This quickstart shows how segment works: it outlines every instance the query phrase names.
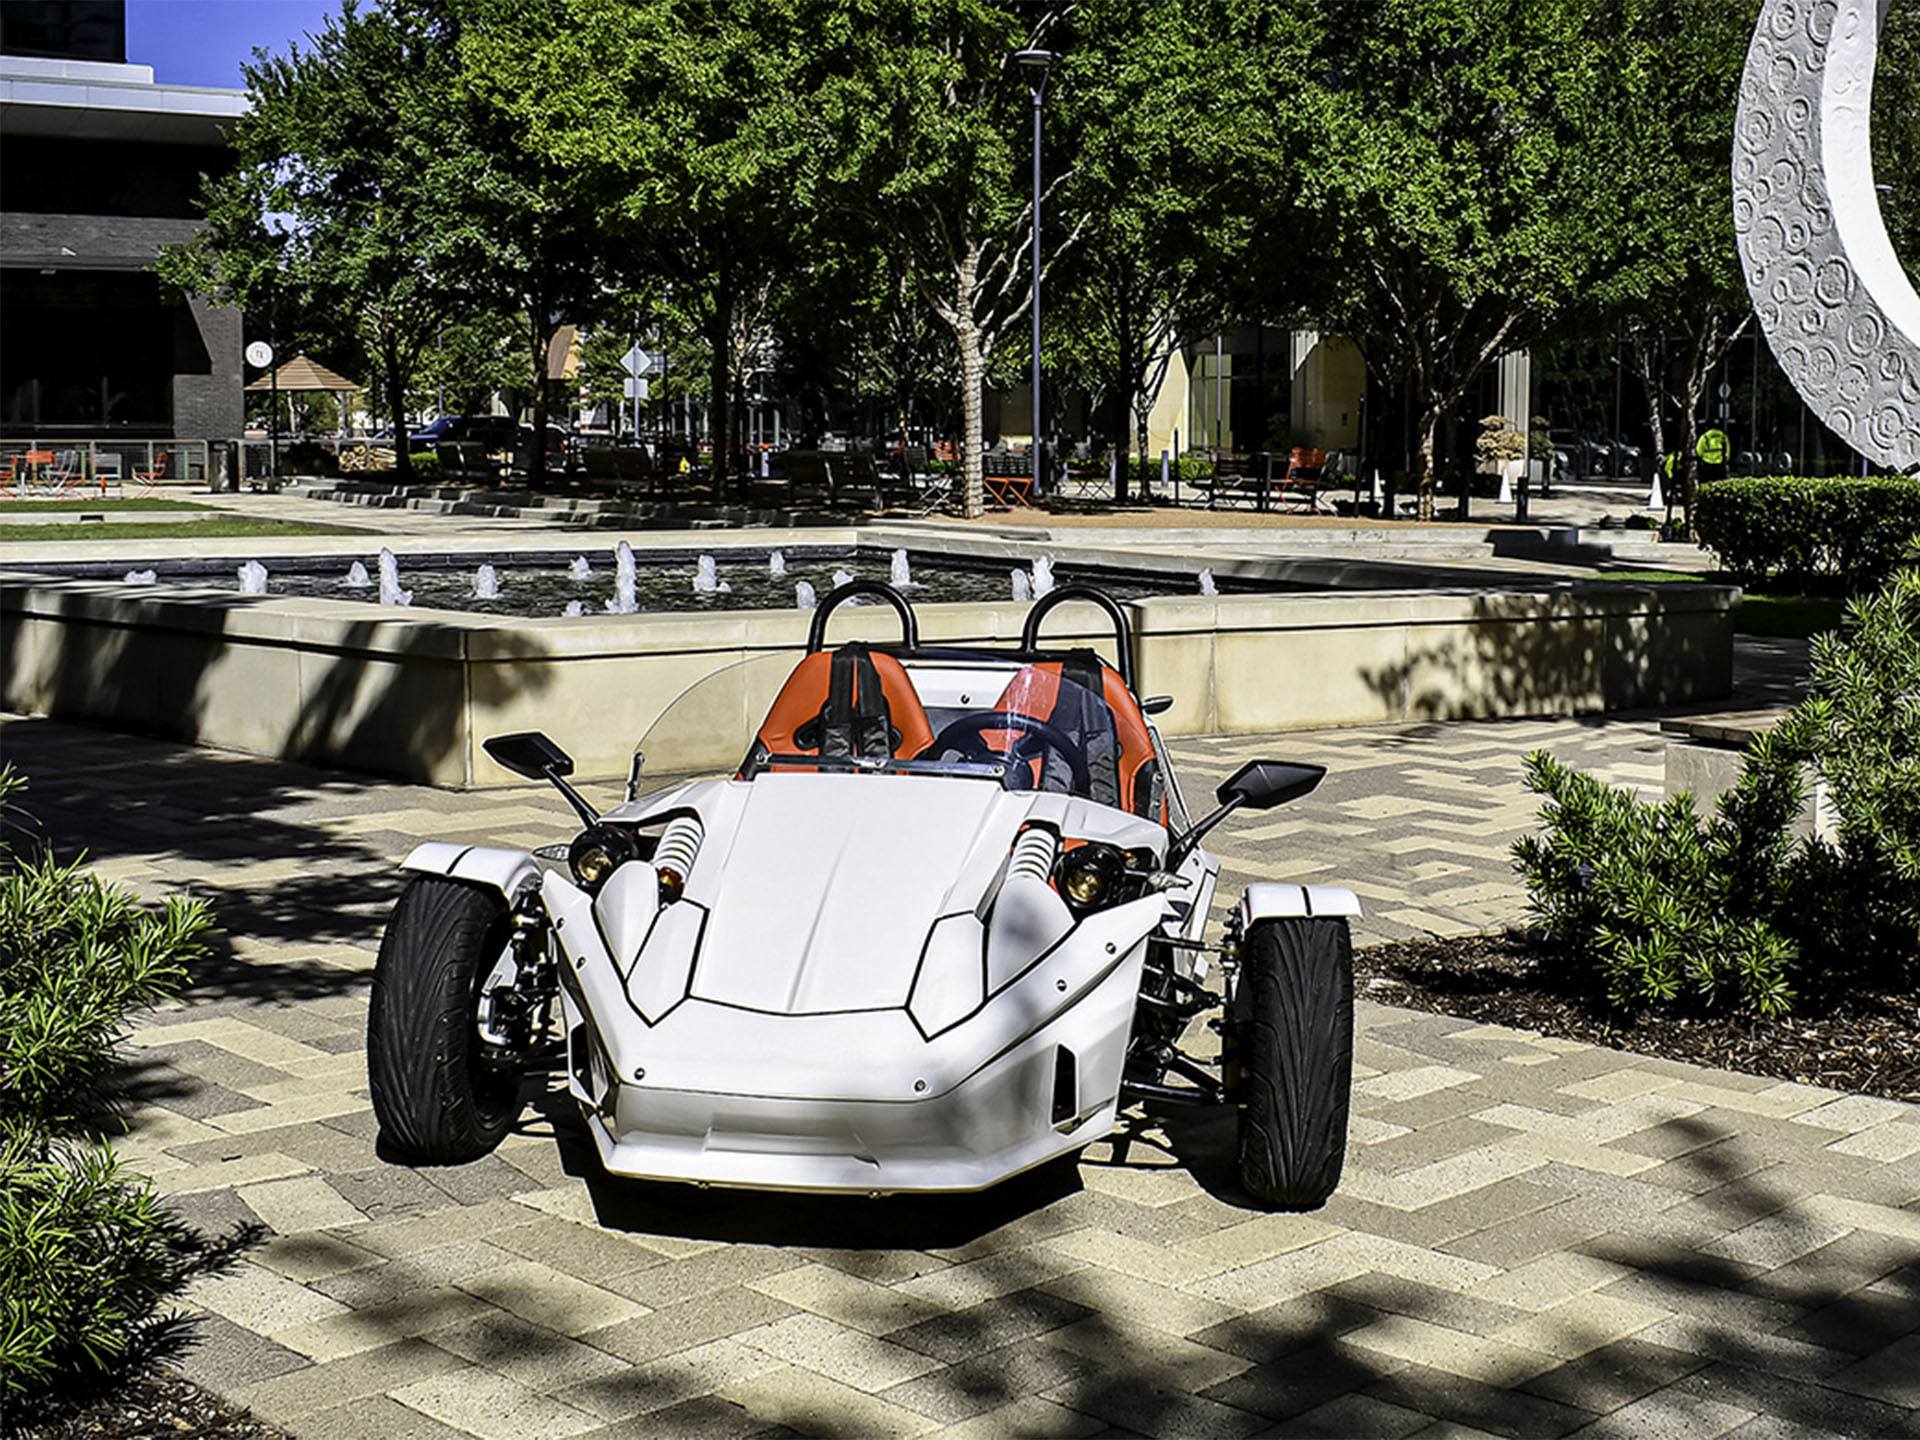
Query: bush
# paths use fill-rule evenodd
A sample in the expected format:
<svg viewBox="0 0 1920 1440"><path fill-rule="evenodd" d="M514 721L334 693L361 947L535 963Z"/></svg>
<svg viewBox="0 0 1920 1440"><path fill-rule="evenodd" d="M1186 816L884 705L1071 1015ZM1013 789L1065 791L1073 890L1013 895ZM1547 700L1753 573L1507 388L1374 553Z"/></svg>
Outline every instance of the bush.
<svg viewBox="0 0 1920 1440"><path fill-rule="evenodd" d="M338 458L333 451L313 441L298 441L284 446L279 454L282 474L329 476L340 473Z"/></svg>
<svg viewBox="0 0 1920 1440"><path fill-rule="evenodd" d="M1894 572L1910 539L1920 531L1920 479L1900 477L1859 478L1745 477L1711 481L1700 488L1693 521L1703 542L1735 577L1748 584L1768 580L1784 586L1804 588L1828 586L1855 593L1874 587Z"/></svg>
<svg viewBox="0 0 1920 1440"><path fill-rule="evenodd" d="M155 1315L161 1303L190 1275L219 1260L157 1201L146 1181L123 1172L101 1141L114 1123L110 1074L127 1013L177 992L210 927L203 904L174 900L158 911L138 906L127 894L36 848L23 855L0 843L0 1393L12 1399L57 1393L154 1351L178 1323ZM0 817L12 820L11 798L23 784L10 769L0 769Z"/></svg>
<svg viewBox="0 0 1920 1440"><path fill-rule="evenodd" d="M1806 992L1826 993L1853 982L1904 987L1920 977L1920 568L1898 571L1878 595L1851 603L1842 631L1815 640L1810 695L1748 751L1741 779L1704 821L1686 795L1653 805L1537 754L1527 761L1528 787L1545 796L1542 833L1516 842L1514 854L1536 923L1562 964L1595 981L1612 1004L1623 1008L1679 1001L1779 1015ZM1838 821L1834 840L1793 838L1790 828L1802 805L1808 766L1823 780Z"/></svg>
<svg viewBox="0 0 1920 1440"><path fill-rule="evenodd" d="M409 461L415 478L419 480L438 480L443 475L443 468L439 456L431 452L410 452Z"/></svg>

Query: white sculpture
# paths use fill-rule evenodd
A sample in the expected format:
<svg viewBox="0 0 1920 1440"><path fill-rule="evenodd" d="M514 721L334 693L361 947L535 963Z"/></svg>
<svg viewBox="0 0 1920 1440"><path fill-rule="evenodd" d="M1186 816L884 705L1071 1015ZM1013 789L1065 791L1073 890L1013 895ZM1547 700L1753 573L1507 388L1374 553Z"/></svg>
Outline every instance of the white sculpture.
<svg viewBox="0 0 1920 1440"><path fill-rule="evenodd" d="M1878 37L1886 0L1765 0L1748 54L1736 124L1732 172L1735 231L1754 307L1778 362L1816 415L1858 452L1897 471L1920 465L1920 299L1898 261L1879 211L1870 151L1870 103Z"/></svg>

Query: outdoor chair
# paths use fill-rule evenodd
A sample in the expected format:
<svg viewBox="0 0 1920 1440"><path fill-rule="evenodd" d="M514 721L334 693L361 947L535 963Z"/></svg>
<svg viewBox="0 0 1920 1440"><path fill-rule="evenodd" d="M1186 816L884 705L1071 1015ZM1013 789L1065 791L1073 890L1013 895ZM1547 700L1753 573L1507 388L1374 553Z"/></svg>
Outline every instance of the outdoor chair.
<svg viewBox="0 0 1920 1440"><path fill-rule="evenodd" d="M820 451L788 451L781 464L788 478L791 497L797 499L806 491L831 503L834 497L834 476L828 459Z"/></svg>
<svg viewBox="0 0 1920 1440"><path fill-rule="evenodd" d="M491 479L494 473L494 463L488 455L485 446L479 442L457 441L442 441L435 444L435 453L440 462L442 475L450 479Z"/></svg>
<svg viewBox="0 0 1920 1440"><path fill-rule="evenodd" d="M44 477L55 495L64 496L73 494L83 487L88 477L83 452L72 449L55 452L48 471Z"/></svg>
<svg viewBox="0 0 1920 1440"><path fill-rule="evenodd" d="M1000 508L1030 508L1033 494L1033 458L1031 452L996 451L983 456L983 489L987 498Z"/></svg>
<svg viewBox="0 0 1920 1440"><path fill-rule="evenodd" d="M144 467L136 465L132 468L131 474L137 486L134 499L156 494L161 483L170 477L171 451L163 447L153 450L151 463Z"/></svg>
<svg viewBox="0 0 1920 1440"><path fill-rule="evenodd" d="M836 499L843 490L850 492L871 492L876 509L884 509L887 502L883 493L881 478L872 453L864 451L848 451L834 456L826 462L829 475L829 493Z"/></svg>
<svg viewBox="0 0 1920 1440"><path fill-rule="evenodd" d="M612 456L616 480L622 489L644 490L653 485L656 477L649 452L642 446L619 447L609 452Z"/></svg>
<svg viewBox="0 0 1920 1440"><path fill-rule="evenodd" d="M1304 503L1306 513L1319 513L1322 508L1318 495L1325 479L1326 451L1311 447L1295 447L1291 450L1286 472L1276 483L1283 505L1291 497L1295 503Z"/></svg>

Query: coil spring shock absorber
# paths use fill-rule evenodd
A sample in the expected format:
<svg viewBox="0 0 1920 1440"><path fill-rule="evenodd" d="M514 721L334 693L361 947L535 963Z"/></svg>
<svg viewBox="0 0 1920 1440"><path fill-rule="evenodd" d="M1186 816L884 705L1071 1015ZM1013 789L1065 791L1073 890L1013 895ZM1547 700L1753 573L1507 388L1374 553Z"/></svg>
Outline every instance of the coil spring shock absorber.
<svg viewBox="0 0 1920 1440"><path fill-rule="evenodd" d="M696 816L684 815L673 819L663 832L654 852L653 861L658 877L662 903L670 903L679 898L703 840L705 828Z"/></svg>
<svg viewBox="0 0 1920 1440"><path fill-rule="evenodd" d="M1029 827L1018 836L1010 854L1007 873L1009 882L1017 877L1032 878L1044 885L1049 883L1059 848L1058 838L1050 831L1037 827Z"/></svg>

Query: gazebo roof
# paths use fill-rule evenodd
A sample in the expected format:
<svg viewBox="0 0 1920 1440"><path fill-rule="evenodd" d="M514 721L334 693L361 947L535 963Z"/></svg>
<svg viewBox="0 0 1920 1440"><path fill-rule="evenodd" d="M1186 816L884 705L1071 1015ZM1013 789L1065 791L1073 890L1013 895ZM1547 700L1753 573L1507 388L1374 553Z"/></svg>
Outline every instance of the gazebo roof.
<svg viewBox="0 0 1920 1440"><path fill-rule="evenodd" d="M249 392L262 392L277 388L282 391L296 392L315 391L343 392L361 390L359 385L301 354L279 366L277 371L264 375L244 387Z"/></svg>

